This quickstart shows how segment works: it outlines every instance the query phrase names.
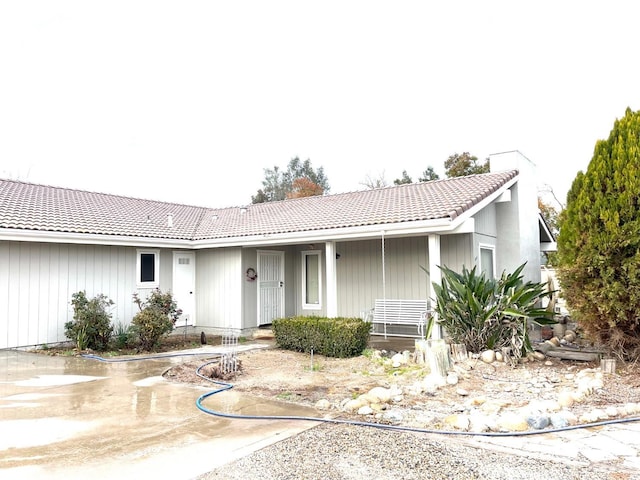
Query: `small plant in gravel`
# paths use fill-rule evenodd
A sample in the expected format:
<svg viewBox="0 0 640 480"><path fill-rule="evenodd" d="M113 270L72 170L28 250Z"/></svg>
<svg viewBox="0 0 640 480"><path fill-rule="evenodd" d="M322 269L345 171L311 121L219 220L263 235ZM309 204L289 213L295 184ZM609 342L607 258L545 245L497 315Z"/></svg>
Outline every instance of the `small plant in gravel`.
<svg viewBox="0 0 640 480"><path fill-rule="evenodd" d="M129 347L134 338L134 334L133 329L131 325L125 326L122 322L118 322L115 326L114 330L113 341L114 345L116 349L123 349Z"/></svg>

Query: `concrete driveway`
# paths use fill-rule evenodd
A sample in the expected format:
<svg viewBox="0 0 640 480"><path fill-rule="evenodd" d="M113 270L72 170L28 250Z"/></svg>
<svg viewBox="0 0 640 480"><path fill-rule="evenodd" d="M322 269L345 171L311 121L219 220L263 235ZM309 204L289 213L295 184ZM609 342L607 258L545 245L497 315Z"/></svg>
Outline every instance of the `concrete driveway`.
<svg viewBox="0 0 640 480"><path fill-rule="evenodd" d="M40 478L57 479L158 478L191 479L218 466L313 426L316 422L302 421L231 420L205 415L195 405L196 399L208 390L201 387L173 384L165 381L160 375L172 365L182 362L185 358L165 358L122 363L106 363L75 357L55 357L30 353L0 350L0 479L25 479ZM284 415L312 415L313 411L240 396L231 390L207 399L204 406L215 410L253 414ZM220 347L206 347L202 352L203 361L220 351Z"/></svg>

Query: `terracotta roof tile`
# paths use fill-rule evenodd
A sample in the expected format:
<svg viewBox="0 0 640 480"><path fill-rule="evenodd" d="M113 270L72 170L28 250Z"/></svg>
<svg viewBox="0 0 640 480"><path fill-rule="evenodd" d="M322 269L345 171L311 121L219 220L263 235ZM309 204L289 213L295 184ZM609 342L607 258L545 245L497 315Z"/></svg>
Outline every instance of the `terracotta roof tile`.
<svg viewBox="0 0 640 480"><path fill-rule="evenodd" d="M453 219L491 194L517 175L517 170L477 175L340 194L302 198L232 208L214 209L176 204L5 180L0 180L0 228L27 230L187 240L201 240L299 232L442 219Z"/></svg>

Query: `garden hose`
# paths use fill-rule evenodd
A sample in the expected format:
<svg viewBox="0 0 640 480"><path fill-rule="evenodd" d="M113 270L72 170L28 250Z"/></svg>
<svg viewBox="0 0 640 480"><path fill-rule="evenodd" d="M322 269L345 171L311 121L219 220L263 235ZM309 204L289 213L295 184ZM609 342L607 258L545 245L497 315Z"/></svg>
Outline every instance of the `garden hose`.
<svg viewBox="0 0 640 480"><path fill-rule="evenodd" d="M216 394L232 389L233 384L213 379L202 374L201 370L207 366L219 362L222 354L217 354L218 358L200 365L195 372L197 376L219 386L214 390L199 396L196 401L196 407L203 413L218 417L232 419L271 420L306 421L367 427L404 432L462 436L493 437L517 437L570 431L579 429L634 422L640 420L640 416L608 420L577 425L537 430L514 432L475 432L451 430L444 430L410 427L353 420L304 416L287 415L283 416L265 415L253 415L226 413L209 409L203 405L203 401ZM161 359L175 357L211 355L206 353L180 353L179 354L157 355L132 358L123 358L107 359L93 354L81 355L84 358L110 363Z"/></svg>

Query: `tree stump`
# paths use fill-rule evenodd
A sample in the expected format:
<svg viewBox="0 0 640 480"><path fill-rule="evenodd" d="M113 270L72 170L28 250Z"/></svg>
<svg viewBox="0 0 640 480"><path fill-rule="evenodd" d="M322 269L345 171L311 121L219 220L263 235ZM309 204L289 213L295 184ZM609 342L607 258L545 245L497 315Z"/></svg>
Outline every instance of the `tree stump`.
<svg viewBox="0 0 640 480"><path fill-rule="evenodd" d="M431 374L434 375L438 375L442 377L446 377L450 366L449 348L443 339L432 339L427 341L427 357L429 362Z"/></svg>
<svg viewBox="0 0 640 480"><path fill-rule="evenodd" d="M602 359L601 360L601 369L603 373L612 374L614 374L616 370L616 360L611 358L604 358Z"/></svg>
<svg viewBox="0 0 640 480"><path fill-rule="evenodd" d="M451 344L450 347L451 357L454 362L462 362L468 359L468 355L467 350L465 344Z"/></svg>
<svg viewBox="0 0 640 480"><path fill-rule="evenodd" d="M426 363L426 352L428 348L426 340L415 340L414 353L414 362L417 364L422 365Z"/></svg>

